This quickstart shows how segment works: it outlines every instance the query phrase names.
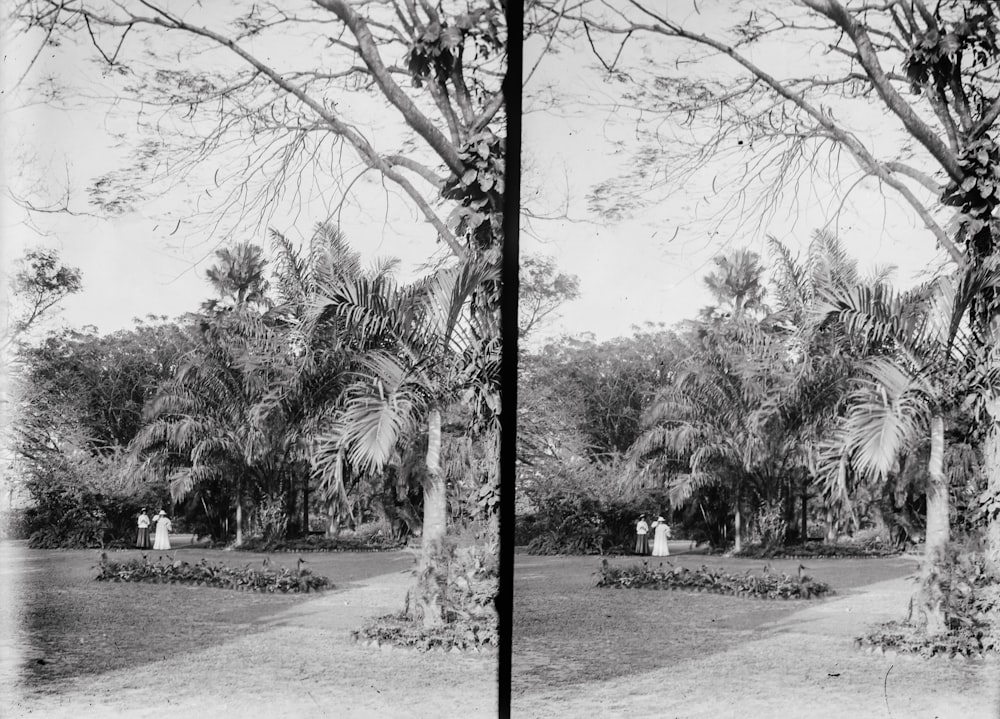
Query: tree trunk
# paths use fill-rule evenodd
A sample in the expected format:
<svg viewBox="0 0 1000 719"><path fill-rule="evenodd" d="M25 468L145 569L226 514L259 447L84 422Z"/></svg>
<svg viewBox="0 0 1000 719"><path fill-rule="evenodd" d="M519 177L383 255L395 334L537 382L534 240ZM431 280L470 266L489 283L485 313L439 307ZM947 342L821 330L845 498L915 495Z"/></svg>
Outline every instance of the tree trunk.
<svg viewBox="0 0 1000 719"><path fill-rule="evenodd" d="M499 503L500 483L500 446L501 436L499 426L494 426L486 437L487 445L487 481L493 497L498 501L486 507L487 523L487 549L491 556L499 559L500 545L500 520Z"/></svg>
<svg viewBox="0 0 1000 719"><path fill-rule="evenodd" d="M804 545L808 540L808 500L809 476L803 477L801 497L801 541Z"/></svg>
<svg viewBox="0 0 1000 719"><path fill-rule="evenodd" d="M931 451L928 465L927 508L924 562L920 588L914 600L917 612L916 623L931 637L947 631L943 607L943 593L940 585L939 570L950 537L949 514L949 484L943 468L944 444L944 419L937 414L931 421Z"/></svg>
<svg viewBox="0 0 1000 719"><path fill-rule="evenodd" d="M238 477L236 484L236 532L235 545L238 546L242 545L243 541L243 482L242 477Z"/></svg>
<svg viewBox="0 0 1000 719"><path fill-rule="evenodd" d="M447 500L446 485L440 469L440 458L442 437L440 408L433 407L428 414L428 446L426 460L426 476L423 489L423 525L420 556L416 586L411 591L408 603L408 612L413 619L421 622L425 628L440 626L445 623L444 610L445 593L447 585L449 557L445 543L447 528Z"/></svg>
<svg viewBox="0 0 1000 719"><path fill-rule="evenodd" d="M837 524L833 504L828 500L824 500L825 518L825 528L824 543L828 545L837 543Z"/></svg>
<svg viewBox="0 0 1000 719"><path fill-rule="evenodd" d="M302 535L308 537L310 529L309 518L309 486L310 476L308 471L304 473L302 489Z"/></svg>
<svg viewBox="0 0 1000 719"><path fill-rule="evenodd" d="M927 507L925 558L932 558L935 554L944 550L950 538L949 497L949 484L943 468L944 444L944 419L940 416L934 416L931 421L931 449L928 468Z"/></svg>
<svg viewBox="0 0 1000 719"><path fill-rule="evenodd" d="M784 537L782 539L783 543L787 543L790 532L794 529L795 523L795 485L794 476L789 476L783 484L784 500L784 520L786 529Z"/></svg>
<svg viewBox="0 0 1000 719"><path fill-rule="evenodd" d="M295 516L295 496L294 473L290 470L286 469L283 473L283 479L282 483L285 496L285 503L284 512L287 519L286 530L286 535L290 537L300 535L301 531L297 533L297 522Z"/></svg>
<svg viewBox="0 0 1000 719"><path fill-rule="evenodd" d="M742 549L741 506L740 488L737 484L735 500L734 525L734 552L739 553Z"/></svg>

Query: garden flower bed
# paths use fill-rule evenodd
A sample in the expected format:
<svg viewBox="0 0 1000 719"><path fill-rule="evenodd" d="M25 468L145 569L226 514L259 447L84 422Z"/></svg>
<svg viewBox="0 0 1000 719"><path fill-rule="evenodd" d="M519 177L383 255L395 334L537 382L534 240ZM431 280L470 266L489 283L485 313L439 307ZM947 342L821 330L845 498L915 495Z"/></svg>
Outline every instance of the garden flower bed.
<svg viewBox="0 0 1000 719"><path fill-rule="evenodd" d="M711 569L705 566L692 570L685 567L675 567L668 562L666 567L653 568L647 563L623 567L613 567L604 559L595 586L615 588L636 588L670 590L680 590L772 599L809 599L832 594L833 590L825 583L814 580L806 575L792 576L784 573L774 574L765 566L763 575L755 575L748 571L742 574L730 574L720 569Z"/></svg>
<svg viewBox="0 0 1000 719"><path fill-rule="evenodd" d="M379 535L380 536L328 538L324 536L313 536L291 539L267 539L256 537L248 538L242 545L233 548L239 551L254 552L340 552L393 551L403 548L407 543L396 539Z"/></svg>
<svg viewBox="0 0 1000 719"><path fill-rule="evenodd" d="M141 558L119 561L111 560L102 552L97 581L165 583L215 587L242 591L294 593L306 593L334 588L333 583L326 577L314 575L300 564L298 568L271 567L267 559L261 568L253 568L248 565L241 568L234 568L219 564L209 564L206 559L194 564L179 560L163 559L152 562L145 555Z"/></svg>
<svg viewBox="0 0 1000 719"><path fill-rule="evenodd" d="M862 544L827 544L820 542L810 542L805 544L782 546L749 545L733 555L743 558L779 559L777 558L798 559L831 558L877 558L897 556L903 552L902 548L892 544L877 542L869 542Z"/></svg>

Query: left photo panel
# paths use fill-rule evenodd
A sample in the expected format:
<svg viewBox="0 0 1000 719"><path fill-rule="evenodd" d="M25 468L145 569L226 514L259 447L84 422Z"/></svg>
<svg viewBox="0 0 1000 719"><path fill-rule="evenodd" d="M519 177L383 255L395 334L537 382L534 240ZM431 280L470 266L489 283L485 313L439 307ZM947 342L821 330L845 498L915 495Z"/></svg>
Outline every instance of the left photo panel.
<svg viewBox="0 0 1000 719"><path fill-rule="evenodd" d="M28 0L4 8L0 119L3 157L0 263L0 717L212 716L487 717L498 716L500 507L501 313L507 115L502 87L508 64L507 19L503 3L316 0L287 3L130 0L79 2Z"/></svg>

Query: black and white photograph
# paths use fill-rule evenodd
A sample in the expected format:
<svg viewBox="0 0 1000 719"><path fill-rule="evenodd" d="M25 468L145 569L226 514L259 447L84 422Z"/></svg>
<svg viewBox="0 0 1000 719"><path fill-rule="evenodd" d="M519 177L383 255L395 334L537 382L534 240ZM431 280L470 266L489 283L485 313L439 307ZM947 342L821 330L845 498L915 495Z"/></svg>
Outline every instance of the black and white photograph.
<svg viewBox="0 0 1000 719"><path fill-rule="evenodd" d="M511 666L512 717L1000 717L998 569L1000 565L1000 426L996 425L997 229L1000 6L996 2L823 0L772 3L731 0L611 0L527 3L524 17L516 511Z"/></svg>
<svg viewBox="0 0 1000 719"><path fill-rule="evenodd" d="M498 2L119 2L4 2L4 417L1 716L88 717L405 717L498 715L499 392L502 205L505 194L507 18Z"/></svg>
<svg viewBox="0 0 1000 719"><path fill-rule="evenodd" d="M0 717L548 717L1000 719L1000 3L991 0L403 0L13 0L2 4L0 316Z"/></svg>

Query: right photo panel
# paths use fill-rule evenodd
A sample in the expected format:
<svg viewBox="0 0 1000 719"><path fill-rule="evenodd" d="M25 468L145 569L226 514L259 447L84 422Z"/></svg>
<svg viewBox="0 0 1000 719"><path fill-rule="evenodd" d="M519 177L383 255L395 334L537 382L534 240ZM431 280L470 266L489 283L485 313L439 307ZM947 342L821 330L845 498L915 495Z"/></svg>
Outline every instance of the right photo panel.
<svg viewBox="0 0 1000 719"><path fill-rule="evenodd" d="M617 0L572 2L531 0L524 11L518 390L512 637L512 717L793 717L981 717L1000 717L1000 351L1000 222L1000 6L984 0L766 3L736 0Z"/></svg>

